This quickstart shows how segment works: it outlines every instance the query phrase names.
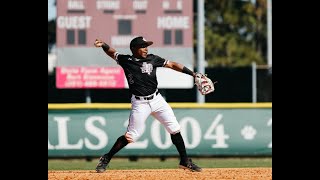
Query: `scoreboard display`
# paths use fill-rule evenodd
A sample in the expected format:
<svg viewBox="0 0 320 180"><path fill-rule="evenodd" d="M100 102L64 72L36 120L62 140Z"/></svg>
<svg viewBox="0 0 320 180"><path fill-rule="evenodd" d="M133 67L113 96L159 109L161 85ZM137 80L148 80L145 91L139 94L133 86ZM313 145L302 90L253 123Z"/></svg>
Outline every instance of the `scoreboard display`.
<svg viewBox="0 0 320 180"><path fill-rule="evenodd" d="M131 54L129 46L131 40L135 37L141 35L147 40L154 41L153 45L149 46L149 53L154 54L169 60L175 61L193 69L194 60L193 55L193 0L57 0L57 62L58 60L56 75L57 81L56 88L128 88L124 74L120 66L103 52L101 48L95 48L93 44L96 38L101 39L122 54ZM159 68L157 72L159 88L193 88L193 78L186 75L167 68Z"/></svg>

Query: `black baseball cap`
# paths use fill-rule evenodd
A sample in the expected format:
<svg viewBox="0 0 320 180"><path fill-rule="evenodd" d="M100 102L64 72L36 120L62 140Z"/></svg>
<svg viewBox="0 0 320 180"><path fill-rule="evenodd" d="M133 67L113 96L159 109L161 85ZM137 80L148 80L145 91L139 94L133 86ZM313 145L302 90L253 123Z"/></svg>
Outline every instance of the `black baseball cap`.
<svg viewBox="0 0 320 180"><path fill-rule="evenodd" d="M142 36L138 36L131 40L130 44L130 48L135 47L139 47L144 45L149 46L153 44L153 43L152 41L148 41L144 38Z"/></svg>

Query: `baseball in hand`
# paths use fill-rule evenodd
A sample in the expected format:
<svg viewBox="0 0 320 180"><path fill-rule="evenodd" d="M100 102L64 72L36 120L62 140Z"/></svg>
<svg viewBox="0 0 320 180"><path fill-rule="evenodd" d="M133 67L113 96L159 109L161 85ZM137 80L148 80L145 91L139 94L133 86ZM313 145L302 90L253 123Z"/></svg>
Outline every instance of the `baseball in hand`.
<svg viewBox="0 0 320 180"><path fill-rule="evenodd" d="M96 38L94 45L96 47L101 47L103 43L103 42L97 39Z"/></svg>

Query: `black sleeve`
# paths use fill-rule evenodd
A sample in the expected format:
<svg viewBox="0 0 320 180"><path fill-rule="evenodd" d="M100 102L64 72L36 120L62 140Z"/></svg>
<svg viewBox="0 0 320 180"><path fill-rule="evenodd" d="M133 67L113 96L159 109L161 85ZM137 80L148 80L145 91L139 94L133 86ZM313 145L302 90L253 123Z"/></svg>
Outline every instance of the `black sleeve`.
<svg viewBox="0 0 320 180"><path fill-rule="evenodd" d="M119 54L117 51L115 54L115 58L116 62L120 65L124 63L123 62L127 60L127 55Z"/></svg>
<svg viewBox="0 0 320 180"><path fill-rule="evenodd" d="M164 67L167 62L168 61L163 58L156 55L152 55L155 57L153 57L154 59L154 67Z"/></svg>

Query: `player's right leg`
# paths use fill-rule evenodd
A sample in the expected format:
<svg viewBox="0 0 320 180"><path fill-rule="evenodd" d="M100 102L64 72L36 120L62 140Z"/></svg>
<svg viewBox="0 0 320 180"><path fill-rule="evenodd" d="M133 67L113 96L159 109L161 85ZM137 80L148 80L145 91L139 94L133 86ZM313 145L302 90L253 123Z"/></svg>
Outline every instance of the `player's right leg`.
<svg viewBox="0 0 320 180"><path fill-rule="evenodd" d="M128 126L125 135L120 136L115 143L108 153L105 154L101 157L100 158L98 163L96 167L96 171L100 173L105 171L113 156L124 147L129 143L134 142L141 136L145 129L145 122L151 112L150 106L146 103L144 101L132 100L132 108L130 114Z"/></svg>
<svg viewBox="0 0 320 180"><path fill-rule="evenodd" d="M145 122L150 114L151 114L151 109L149 104L147 100L139 100L134 98L136 97L132 97L131 101L132 107L130 114L129 120L128 122L127 131L125 135L125 136L130 143L132 142L136 142L142 135L144 132L146 127Z"/></svg>

